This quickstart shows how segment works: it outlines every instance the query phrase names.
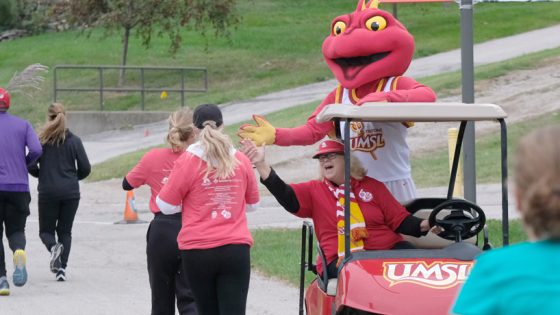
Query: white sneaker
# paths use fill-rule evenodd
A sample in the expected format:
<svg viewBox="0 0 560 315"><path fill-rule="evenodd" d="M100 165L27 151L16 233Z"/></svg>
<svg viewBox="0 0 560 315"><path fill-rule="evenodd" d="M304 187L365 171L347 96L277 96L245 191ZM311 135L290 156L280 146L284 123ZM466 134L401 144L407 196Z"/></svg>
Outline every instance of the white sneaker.
<svg viewBox="0 0 560 315"><path fill-rule="evenodd" d="M63 245L60 243L58 243L51 247L51 253L50 266L51 272L56 273L57 273L58 270L62 268L61 257L61 255L64 249Z"/></svg>
<svg viewBox="0 0 560 315"><path fill-rule="evenodd" d="M63 268L59 268L56 274L56 280L59 281L66 281L65 269Z"/></svg>

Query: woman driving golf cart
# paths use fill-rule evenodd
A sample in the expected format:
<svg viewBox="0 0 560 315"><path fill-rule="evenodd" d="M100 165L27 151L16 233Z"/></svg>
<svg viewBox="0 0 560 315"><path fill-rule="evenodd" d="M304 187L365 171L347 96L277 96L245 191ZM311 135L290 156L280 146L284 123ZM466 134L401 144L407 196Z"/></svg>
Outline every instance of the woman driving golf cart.
<svg viewBox="0 0 560 315"><path fill-rule="evenodd" d="M337 277L337 266L344 254L344 144L336 140L329 139L322 142L313 158L318 160L320 165L321 179L300 183L287 185L283 181L267 163L265 159L264 147L257 147L249 140L241 140L241 151L247 155L260 174L261 181L287 211L299 217L312 219L318 240L326 259L328 279ZM405 241L399 233L418 237L427 233L431 229L427 220L422 220L411 215L391 194L383 183L365 176L366 172L357 159L352 156L350 173L351 177L351 198L350 202L351 216L351 245L351 251L370 250L403 249L415 248L409 242ZM324 267L318 259L317 270L321 275Z"/></svg>

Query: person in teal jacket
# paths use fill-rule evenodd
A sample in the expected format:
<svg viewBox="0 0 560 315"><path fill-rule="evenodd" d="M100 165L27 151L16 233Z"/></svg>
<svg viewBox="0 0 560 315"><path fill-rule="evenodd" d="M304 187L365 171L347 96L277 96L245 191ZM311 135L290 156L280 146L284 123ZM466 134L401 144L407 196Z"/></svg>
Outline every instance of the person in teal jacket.
<svg viewBox="0 0 560 315"><path fill-rule="evenodd" d="M475 314L479 315L490 314L496 315L505 314L511 315L522 314L560 314L560 240L560 140L560 125L536 130L522 139L516 153L515 176L515 193L517 205L530 241L483 253L477 260L470 275L463 287L452 310L453 313L462 315Z"/></svg>

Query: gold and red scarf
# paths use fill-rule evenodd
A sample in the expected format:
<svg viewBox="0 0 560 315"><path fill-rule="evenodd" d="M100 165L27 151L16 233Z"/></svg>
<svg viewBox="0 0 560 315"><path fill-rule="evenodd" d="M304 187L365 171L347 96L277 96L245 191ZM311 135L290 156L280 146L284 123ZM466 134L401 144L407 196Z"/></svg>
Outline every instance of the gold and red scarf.
<svg viewBox="0 0 560 315"><path fill-rule="evenodd" d="M355 252L364 250L364 244L363 240L369 236L366 228L365 221L363 214L353 192L350 190L350 248L351 252ZM345 200L344 195L344 184L336 187L329 181L324 178L324 182L334 196L336 201L336 215L337 223L338 245L338 258L337 267L343 259L345 253L344 220L345 216L344 207Z"/></svg>

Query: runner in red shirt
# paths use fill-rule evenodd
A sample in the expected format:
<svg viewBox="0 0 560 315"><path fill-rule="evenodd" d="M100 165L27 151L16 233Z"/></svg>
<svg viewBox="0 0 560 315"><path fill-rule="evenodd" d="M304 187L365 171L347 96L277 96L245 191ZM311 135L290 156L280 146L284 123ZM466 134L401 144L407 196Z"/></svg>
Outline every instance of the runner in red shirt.
<svg viewBox="0 0 560 315"><path fill-rule="evenodd" d="M344 247L343 241L344 203L343 199L344 193L344 148L342 143L337 140L328 139L322 142L313 158L319 159L322 180L316 180L295 184L286 185L265 160L264 148L255 146L251 140L242 140L242 150L255 165L261 177L262 182L286 210L299 217L312 219L318 240L327 262L327 273L329 278L337 277L337 261L343 257ZM404 240L400 233L419 237L428 232L430 228L427 220L422 220L413 216L393 197L384 184L372 178L365 176L366 172L356 158L352 156L351 161L351 251L366 250L399 249L413 248L412 244ZM320 275L323 271L322 262L318 258L317 268Z"/></svg>
<svg viewBox="0 0 560 315"><path fill-rule="evenodd" d="M130 190L147 184L151 190L151 195L149 207L154 214L154 218L151 222L147 234L147 263L151 290L152 306L151 315L175 315L175 300L177 300L177 307L180 315L192 315L197 314L193 296L185 274L181 269L181 263L180 252L176 240L181 227L181 214L165 215L161 213L156 203L156 197L167 181L170 173L176 160L182 156L189 145L194 142L194 128L192 124L192 112L188 110L180 110L171 114L169 118L169 131L166 139L171 148L155 148L146 153L134 168L123 178L123 189Z"/></svg>
<svg viewBox="0 0 560 315"><path fill-rule="evenodd" d="M158 196L157 203L162 212L168 214L182 211L182 227L177 239L183 261L183 269L186 273L194 295L199 313L203 315L212 314L229 314L234 315L245 314L246 303L250 274L250 247L253 243L246 219L246 211L255 207L259 200L258 188L251 163L245 155L235 150L228 136L222 133L223 121L220 109L211 103L196 107L192 118L199 141L190 146L185 154L178 159L168 181Z"/></svg>

